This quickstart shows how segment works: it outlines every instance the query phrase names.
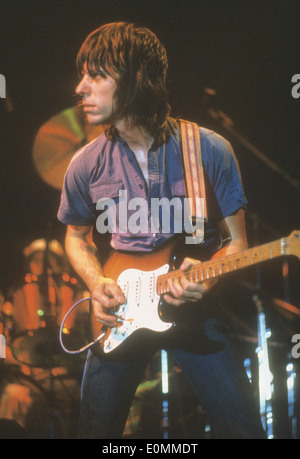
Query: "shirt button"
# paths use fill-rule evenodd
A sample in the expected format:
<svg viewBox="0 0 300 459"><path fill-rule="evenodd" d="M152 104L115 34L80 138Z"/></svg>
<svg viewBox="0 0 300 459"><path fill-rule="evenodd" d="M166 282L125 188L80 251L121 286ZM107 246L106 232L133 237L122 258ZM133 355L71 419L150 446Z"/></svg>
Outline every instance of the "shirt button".
<svg viewBox="0 0 300 459"><path fill-rule="evenodd" d="M143 185L141 184L138 185L139 189L143 189Z"/></svg>

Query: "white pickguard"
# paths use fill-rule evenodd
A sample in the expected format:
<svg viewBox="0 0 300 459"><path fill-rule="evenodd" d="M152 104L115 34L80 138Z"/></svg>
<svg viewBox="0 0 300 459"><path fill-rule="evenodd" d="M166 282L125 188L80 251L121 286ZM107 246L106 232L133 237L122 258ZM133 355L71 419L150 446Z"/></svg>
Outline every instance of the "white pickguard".
<svg viewBox="0 0 300 459"><path fill-rule="evenodd" d="M169 265L167 264L153 271L143 271L135 269L128 269L122 272L118 278L117 283L125 294L126 302L120 306L116 313L120 320L119 326L112 328L109 335L103 344L103 349L105 353L109 353L117 347L129 336L135 331L142 328L146 328L158 332L163 332L169 329L172 325L172 323L163 322L159 316L159 307L160 296L156 292L156 283L158 276L167 273L169 269Z"/></svg>

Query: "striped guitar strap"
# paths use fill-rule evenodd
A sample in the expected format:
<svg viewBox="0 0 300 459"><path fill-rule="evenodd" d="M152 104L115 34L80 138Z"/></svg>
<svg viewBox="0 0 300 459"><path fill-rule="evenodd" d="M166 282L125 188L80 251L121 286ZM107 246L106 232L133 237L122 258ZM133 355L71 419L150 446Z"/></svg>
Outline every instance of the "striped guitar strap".
<svg viewBox="0 0 300 459"><path fill-rule="evenodd" d="M194 233L193 242L192 242L192 238L189 238L190 243L200 243L204 242L204 222L207 221L207 210L205 184L201 148L199 127L197 124L185 121L186 120L179 119L181 138L181 143L183 160L186 194L188 198L188 212L189 221L193 223Z"/></svg>

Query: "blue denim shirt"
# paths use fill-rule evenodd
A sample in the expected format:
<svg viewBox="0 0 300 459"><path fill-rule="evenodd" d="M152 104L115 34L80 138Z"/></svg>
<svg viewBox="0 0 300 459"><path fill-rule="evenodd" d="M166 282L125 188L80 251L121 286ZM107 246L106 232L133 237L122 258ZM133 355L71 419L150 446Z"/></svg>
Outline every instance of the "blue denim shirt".
<svg viewBox="0 0 300 459"><path fill-rule="evenodd" d="M155 197L158 201L166 197L169 203L175 197L183 203L185 191L180 142L178 131L173 129L164 142L158 146L153 145L148 152L148 185L133 152L121 138L110 140L103 134L80 150L73 158L66 172L58 215L58 219L65 224L84 226L95 225L101 233L103 226L108 226L103 214L109 207L115 224L112 229L112 247L121 250L136 250L149 251L159 246L179 229L175 224L175 210L170 206L170 227L162 222L162 210L160 206L159 222L154 225L151 219L151 203ZM223 137L208 129L200 128L201 147L204 167L208 214L209 220L216 222L230 215L247 204L241 183L238 165L231 146ZM148 203L148 208L141 208L136 204L140 202ZM179 125L173 120L169 120L173 127ZM105 200L109 205L105 207ZM141 230L136 233L136 228Z"/></svg>

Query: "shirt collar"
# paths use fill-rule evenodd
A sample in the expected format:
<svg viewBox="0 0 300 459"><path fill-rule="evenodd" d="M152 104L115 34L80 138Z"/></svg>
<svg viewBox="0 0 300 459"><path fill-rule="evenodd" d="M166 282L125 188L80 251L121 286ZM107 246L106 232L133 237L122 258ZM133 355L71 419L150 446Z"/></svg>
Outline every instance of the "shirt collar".
<svg viewBox="0 0 300 459"><path fill-rule="evenodd" d="M178 122L174 119L169 116L161 127L156 136L152 146L153 149L158 148L165 143L167 143L170 137L175 134L178 129ZM109 141L118 141L122 143L125 141L120 137L117 129L114 125L110 125L105 128L105 135Z"/></svg>

